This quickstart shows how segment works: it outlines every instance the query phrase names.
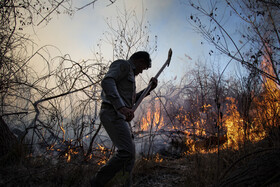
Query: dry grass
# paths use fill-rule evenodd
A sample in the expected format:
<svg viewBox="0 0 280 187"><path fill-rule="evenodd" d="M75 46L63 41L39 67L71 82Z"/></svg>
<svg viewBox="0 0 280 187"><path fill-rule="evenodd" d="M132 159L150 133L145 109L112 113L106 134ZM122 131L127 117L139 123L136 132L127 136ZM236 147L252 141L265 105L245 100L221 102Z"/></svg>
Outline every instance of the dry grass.
<svg viewBox="0 0 280 187"><path fill-rule="evenodd" d="M185 186L210 186L215 183L215 179L217 168L216 166L217 162L217 154L201 154L197 153L192 155L187 155L183 158L179 159L173 159L171 160L165 159L161 162L157 162L154 160L148 160L142 159L137 161L134 171L134 186L139 186L143 187L148 186Z"/></svg>
<svg viewBox="0 0 280 187"><path fill-rule="evenodd" d="M164 157L155 157L150 159L140 158L136 161L133 175L134 187L140 187L152 186L155 187L184 186L205 187L215 185L218 180L226 171L230 173L233 170L237 169L250 161L254 154L248 155L255 151L271 147L270 141L263 141L262 143L256 144L247 144L245 149L243 148L237 151L227 150L220 151L219 156L215 153L204 154L200 153L186 155L179 159ZM49 156L31 157L27 157L22 148L18 148L8 156L1 158L0 179L0 186L77 186L81 187L85 186L89 186L89 181L95 174L99 167L94 159L85 162L83 155L78 155L67 164L66 158L54 158ZM235 161L238 161L235 165Z"/></svg>
<svg viewBox="0 0 280 187"><path fill-rule="evenodd" d="M75 159L68 163L67 164L66 159L59 159L54 163L54 159L48 159L43 156L38 157L30 157L25 159L25 161L19 164L2 167L0 170L1 175L0 180L0 186L89 186L89 180L93 177L96 172L98 167L96 163L92 162L85 162L80 159Z"/></svg>

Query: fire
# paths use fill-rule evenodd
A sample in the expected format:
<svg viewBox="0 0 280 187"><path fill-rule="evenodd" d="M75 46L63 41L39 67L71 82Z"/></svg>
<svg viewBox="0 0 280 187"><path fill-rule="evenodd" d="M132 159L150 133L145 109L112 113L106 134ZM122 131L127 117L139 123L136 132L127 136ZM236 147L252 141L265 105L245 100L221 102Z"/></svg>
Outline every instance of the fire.
<svg viewBox="0 0 280 187"><path fill-rule="evenodd" d="M266 130L268 130L275 127L279 127L280 105L280 88L278 84L272 80L264 76L263 77L263 93L262 93L260 98L255 99L255 103L257 104L258 110L259 111L255 111L255 115L258 116L254 119L254 123ZM271 50L267 45L264 52L263 61L262 59L261 67L263 71L270 75L275 76L274 70L272 64L270 56L271 52ZM261 133L258 128L255 128L254 131L264 136L265 136L262 131ZM255 139L255 136L251 138Z"/></svg>
<svg viewBox="0 0 280 187"><path fill-rule="evenodd" d="M65 156L67 159L68 164L71 160L71 155L67 153L66 152Z"/></svg>
<svg viewBox="0 0 280 187"><path fill-rule="evenodd" d="M227 130L227 136L228 140L227 145L234 149L238 149L240 144L247 140L253 143L263 140L267 135L267 131L273 127L279 126L278 116L280 116L280 90L279 86L274 81L263 76L263 90L260 96L254 98L253 103L254 109L252 109L249 115L255 117L250 122L246 121L240 117L240 115L237 109L237 102L232 98L226 98L232 104L228 104L227 109L227 114L224 120L224 124ZM271 75L275 75L273 69L269 53L271 53L270 49L266 46L265 54L262 61L261 65L261 69L265 72Z"/></svg>
<svg viewBox="0 0 280 187"><path fill-rule="evenodd" d="M160 158L160 156L157 152L155 159L155 162L159 163L163 161L163 158Z"/></svg>
<svg viewBox="0 0 280 187"><path fill-rule="evenodd" d="M98 146L96 149L100 151L101 155L101 159L97 162L98 165L102 165L106 164L107 160L108 160L106 156L105 156L107 151L108 151L105 147L99 144L97 144Z"/></svg>
<svg viewBox="0 0 280 187"><path fill-rule="evenodd" d="M106 148L105 147L100 145L99 143L97 149L98 149L102 152L101 153L105 154L106 152Z"/></svg>
<svg viewBox="0 0 280 187"><path fill-rule="evenodd" d="M69 144L68 149L68 150L65 154L65 156L67 160L65 160L69 163L71 160L71 155L77 155L79 152L72 148L71 147Z"/></svg>
<svg viewBox="0 0 280 187"><path fill-rule="evenodd" d="M190 147L189 148L189 151L187 152L191 153L195 153L196 152L196 148L194 140L190 139L187 139L186 142L186 146Z"/></svg>
<svg viewBox="0 0 280 187"><path fill-rule="evenodd" d="M65 141L65 132L66 132L64 128L63 127L63 121L62 124L59 126L63 133L63 141Z"/></svg>
<svg viewBox="0 0 280 187"><path fill-rule="evenodd" d="M100 165L105 165L107 161L107 159L102 160L102 159L98 161L97 164Z"/></svg>
<svg viewBox="0 0 280 187"><path fill-rule="evenodd" d="M237 150L244 145L244 142L248 140L254 143L259 141L263 139L267 136L266 131L258 124L254 121L252 124L248 124L241 116L237 108L238 104L234 98L230 97L226 98L227 104L223 108L223 116L220 122L220 137L217 137L217 132L212 132L212 135L206 134L207 120L207 111L213 110L213 108L210 104L206 104L201 107L202 110L198 113L198 117L194 118L189 112L184 109L184 107L180 107L178 114L175 117L181 125L175 128L184 132L186 148L187 146L188 148L187 154L199 152L202 153L214 153L218 151L218 145L220 145L220 149L232 149ZM153 114L150 109L145 117L141 120L142 124L141 129L142 130L156 129L153 127L164 128L170 130L174 130L174 127L165 127L167 126L164 122L163 118L161 114L160 108L156 108ZM191 116L194 119L190 120ZM245 127L246 124L249 127Z"/></svg>
<svg viewBox="0 0 280 187"><path fill-rule="evenodd" d="M152 155L154 156L150 158L146 157L144 157L143 160L147 161L152 160L156 162L156 163L160 163L163 162L163 157L162 159L158 153L154 154L156 155Z"/></svg>
<svg viewBox="0 0 280 187"><path fill-rule="evenodd" d="M161 111L162 110L158 107L156 108L154 112L152 112L151 106L148 110L147 114L142 118L141 123L141 131L145 131L152 130L152 129L157 130L161 129L164 125L163 119Z"/></svg>
<svg viewBox="0 0 280 187"><path fill-rule="evenodd" d="M243 124L243 120L242 120L238 111L237 110L237 104L234 98L228 97L225 99L229 101L227 104L226 114L223 122L227 132L226 133L228 141L227 142L227 146L233 149L239 149L239 145L245 140L244 132L242 124Z"/></svg>

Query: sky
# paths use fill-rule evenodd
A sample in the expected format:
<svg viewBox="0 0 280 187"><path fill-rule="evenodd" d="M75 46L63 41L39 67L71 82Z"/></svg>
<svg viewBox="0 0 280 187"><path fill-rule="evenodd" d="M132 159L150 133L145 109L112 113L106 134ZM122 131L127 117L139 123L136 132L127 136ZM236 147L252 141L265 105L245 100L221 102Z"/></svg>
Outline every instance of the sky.
<svg viewBox="0 0 280 187"><path fill-rule="evenodd" d="M61 52L61 54L69 54L73 60L79 61L93 58L93 53L104 32L108 30L106 22L106 18L113 19L116 17L118 9L123 10L125 6L129 10L134 9L141 18L142 8L147 9L147 13L145 18L150 24L151 36L157 35L158 41L158 51L152 54L153 67L146 72L146 77L150 77L156 74L156 73L164 63L167 57L168 51L171 47L173 54L170 66L165 70L159 79L166 81L177 78L179 79L196 63L198 59L203 60L209 58L208 54L210 49L205 45L200 45L203 40L199 34L195 33L188 21L192 8L187 5L186 1L180 0L118 0L108 7L109 1L103 0L99 0L93 6L89 6L81 10L76 12L73 16L63 15L54 16L48 24L42 24L30 33L33 33L32 38L37 45L36 48L39 48L45 45L52 45L57 47ZM80 4L74 4L75 8L90 2L84 0L82 1L73 1Z"/></svg>

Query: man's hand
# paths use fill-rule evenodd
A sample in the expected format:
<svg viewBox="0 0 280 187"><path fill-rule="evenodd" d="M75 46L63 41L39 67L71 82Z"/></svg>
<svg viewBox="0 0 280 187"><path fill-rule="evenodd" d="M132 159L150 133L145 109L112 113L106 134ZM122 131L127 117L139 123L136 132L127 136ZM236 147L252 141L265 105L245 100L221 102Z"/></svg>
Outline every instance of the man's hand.
<svg viewBox="0 0 280 187"><path fill-rule="evenodd" d="M126 107L122 107L117 110L126 117L126 121L130 122L134 117L134 111L133 110Z"/></svg>
<svg viewBox="0 0 280 187"><path fill-rule="evenodd" d="M152 77L150 80L150 83L152 83L151 86L150 92L151 91L157 87L158 81L156 78Z"/></svg>

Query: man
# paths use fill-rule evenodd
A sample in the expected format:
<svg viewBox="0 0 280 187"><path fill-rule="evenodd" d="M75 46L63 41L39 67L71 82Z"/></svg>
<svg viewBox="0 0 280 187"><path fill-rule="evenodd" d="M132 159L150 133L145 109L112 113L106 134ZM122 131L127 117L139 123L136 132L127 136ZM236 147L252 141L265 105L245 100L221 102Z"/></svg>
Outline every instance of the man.
<svg viewBox="0 0 280 187"><path fill-rule="evenodd" d="M131 108L140 96L143 90L136 95L135 76L136 76L145 70L151 67L151 61L149 53L142 51L134 53L128 60L119 60L115 61L111 64L107 73L101 83L102 89L102 95L101 93L102 102L100 114L100 118L103 125L113 143L117 148L116 154L99 170L94 179L91 180L91 185L95 187L99 186L103 186L115 176L120 171L122 171L124 175L128 176L124 186L132 186L132 171L135 159L135 147L131 132L130 126L129 122L134 118L134 112ZM157 79L153 78L149 81L152 83L151 91L157 86Z"/></svg>

